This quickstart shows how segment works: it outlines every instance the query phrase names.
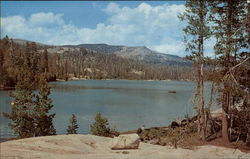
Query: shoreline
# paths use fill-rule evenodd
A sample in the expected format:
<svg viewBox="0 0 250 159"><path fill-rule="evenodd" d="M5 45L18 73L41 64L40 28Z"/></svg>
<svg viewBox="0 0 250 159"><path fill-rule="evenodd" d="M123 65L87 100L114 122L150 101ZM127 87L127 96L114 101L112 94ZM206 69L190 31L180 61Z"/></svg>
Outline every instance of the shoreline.
<svg viewBox="0 0 250 159"><path fill-rule="evenodd" d="M15 90L15 87L0 87L0 91L4 91Z"/></svg>
<svg viewBox="0 0 250 159"><path fill-rule="evenodd" d="M222 109L223 108L219 108L219 109L212 111L211 114L213 118L219 118L220 115L221 117ZM145 129L145 130L158 129L162 128L164 129L169 128L171 127L171 123L174 122L176 122L176 120L172 120L174 121L170 122L170 125L166 126L157 127L157 126L146 128ZM11 140L16 140L19 138L13 137L8 137L2 138L0 135L0 143L5 142ZM138 129L133 129L135 130L127 130L119 133L122 134L127 134L136 133ZM191 117L189 118L191 119L197 117L195 116ZM184 119L178 122L180 122L179 125L180 123L181 125L181 121L186 120ZM63 134L56 134L59 135L65 135ZM85 135L87 134L82 134Z"/></svg>
<svg viewBox="0 0 250 159"><path fill-rule="evenodd" d="M196 81L185 79L180 80L168 79L163 79L165 80L157 79L150 79L146 80L142 79L107 79L109 78L105 79L94 79L82 78L78 78L75 77L71 78L67 79L69 80L61 79L57 79L52 81L48 81L49 83L52 82L60 82L75 81L80 81L93 80L108 81L112 80L117 81L123 81L121 80L128 81L143 81L152 82L156 81L169 82L173 81L186 82L194 82ZM15 90L15 87L0 87L0 91L6 91ZM205 81L208 82L210 81Z"/></svg>
<svg viewBox="0 0 250 159"><path fill-rule="evenodd" d="M160 80L162 79L147 79L149 80L145 79L116 79L118 78L112 79L108 79L110 78L104 79L95 79L81 78L77 78L73 77L75 78L71 78L67 80L61 79L56 79L56 81L50 81L53 82L60 82L75 81L79 81L83 80L81 81L88 80L108 80L106 81L111 80L115 80L120 81L120 80L135 81L167 81L165 82L174 81L184 81L189 82L193 82L195 81L184 79L180 80L168 79Z"/></svg>

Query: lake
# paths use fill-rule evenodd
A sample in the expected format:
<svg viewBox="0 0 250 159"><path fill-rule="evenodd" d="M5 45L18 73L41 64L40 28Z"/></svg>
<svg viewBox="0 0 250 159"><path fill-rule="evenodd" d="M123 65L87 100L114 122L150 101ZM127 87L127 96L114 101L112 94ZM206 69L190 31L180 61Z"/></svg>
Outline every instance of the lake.
<svg viewBox="0 0 250 159"><path fill-rule="evenodd" d="M85 134L90 133L90 125L94 120L96 113L99 112L103 115L108 118L111 128L115 127L119 131L124 131L136 129L144 124L146 127L167 126L172 121L178 118L183 118L185 114L194 115L195 113L191 100L194 91L195 83L193 82L179 81L144 81L122 80L81 80L77 81L57 82L50 83L52 89L52 93L50 96L53 100L53 104L54 106L51 112L56 114L54 121L54 124L58 134L64 134L69 124L69 119L73 113L77 116L79 128L77 132ZM8 91L0 91L0 104L1 112L9 112L11 99L8 95ZM5 118L1 115L1 123L0 127L1 131L1 138L10 137L14 135L8 126L9 120ZM205 91L208 95L210 90L209 88L210 84L207 82ZM176 93L170 93L167 91L176 91ZM216 109L214 105L212 109Z"/></svg>

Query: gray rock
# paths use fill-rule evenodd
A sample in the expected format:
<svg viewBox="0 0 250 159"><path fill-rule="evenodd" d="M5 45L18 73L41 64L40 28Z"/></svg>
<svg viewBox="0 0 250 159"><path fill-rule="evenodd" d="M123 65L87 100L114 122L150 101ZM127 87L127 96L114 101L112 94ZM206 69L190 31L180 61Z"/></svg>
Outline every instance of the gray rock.
<svg viewBox="0 0 250 159"><path fill-rule="evenodd" d="M115 137L110 141L109 146L112 150L130 149L138 149L140 141L140 139L138 135L136 134L128 134L126 135L120 135L117 137Z"/></svg>
<svg viewBox="0 0 250 159"><path fill-rule="evenodd" d="M160 140L159 138L155 138L151 140L147 143L155 145L159 144Z"/></svg>

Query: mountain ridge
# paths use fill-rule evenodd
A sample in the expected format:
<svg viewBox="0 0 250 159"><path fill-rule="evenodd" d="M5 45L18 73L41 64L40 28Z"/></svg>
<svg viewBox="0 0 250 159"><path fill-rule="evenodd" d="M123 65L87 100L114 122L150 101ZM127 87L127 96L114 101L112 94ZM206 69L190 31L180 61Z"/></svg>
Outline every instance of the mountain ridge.
<svg viewBox="0 0 250 159"><path fill-rule="evenodd" d="M175 55L168 54L162 53L157 52L150 49L145 46L135 46L115 45L109 45L104 43L92 44L88 44L68 45L49 45L35 42L40 46L50 48L47 50L51 53L62 53L66 51L78 51L82 48L94 51L98 53L107 54L114 54L121 57L128 59L130 59L142 61L149 64L154 64L173 65L190 66L191 62L179 56ZM24 45L27 42L31 42L33 41L18 39L14 39L14 42Z"/></svg>

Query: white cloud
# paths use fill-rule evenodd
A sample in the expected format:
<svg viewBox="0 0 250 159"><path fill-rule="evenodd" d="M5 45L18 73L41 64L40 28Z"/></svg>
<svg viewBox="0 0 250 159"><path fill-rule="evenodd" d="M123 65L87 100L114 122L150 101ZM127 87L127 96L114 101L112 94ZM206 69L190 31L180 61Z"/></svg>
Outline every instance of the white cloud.
<svg viewBox="0 0 250 159"><path fill-rule="evenodd" d="M177 46L177 45L173 43L171 44L164 44L153 46L152 45L152 49L156 50L160 52L165 52L167 49L169 53L171 53L180 52L180 53L184 51L182 50L185 50L184 44L182 44L182 43ZM182 53L181 55L183 55Z"/></svg>
<svg viewBox="0 0 250 159"><path fill-rule="evenodd" d="M1 22L2 26L1 29L5 29L3 30L8 33L15 32L19 32L25 28L25 24L26 22L25 18L24 18L20 16L10 16L12 17L5 18L1 18ZM2 33L4 33L3 31ZM21 29L18 29L19 28Z"/></svg>
<svg viewBox="0 0 250 159"><path fill-rule="evenodd" d="M108 14L112 14L120 12L120 8L118 4L114 3L109 3L109 5L104 9L102 10Z"/></svg>
<svg viewBox="0 0 250 159"><path fill-rule="evenodd" d="M109 15L105 22L101 22L94 28L80 28L73 24L68 23L63 20L63 14L45 13L36 13L27 18L20 16L10 16L1 18L2 28L1 26L2 36L8 35L11 37L32 40L49 44L59 45L68 44L91 43L106 43L116 45L141 46L146 46L159 52L173 54L182 56L185 54L182 34L183 23L181 23L177 16L179 13L183 12L185 8L184 5L169 5L167 4L159 6L152 6L146 3L142 3L138 6L134 8L126 7L122 7L115 3L109 3L102 11Z"/></svg>
<svg viewBox="0 0 250 159"><path fill-rule="evenodd" d="M53 24L53 25L57 24L58 25L63 25L64 23L64 22L62 18L63 14L54 14L50 12L46 13L40 12L41 13L36 13L31 15L28 21L29 24L35 26L44 26Z"/></svg>

